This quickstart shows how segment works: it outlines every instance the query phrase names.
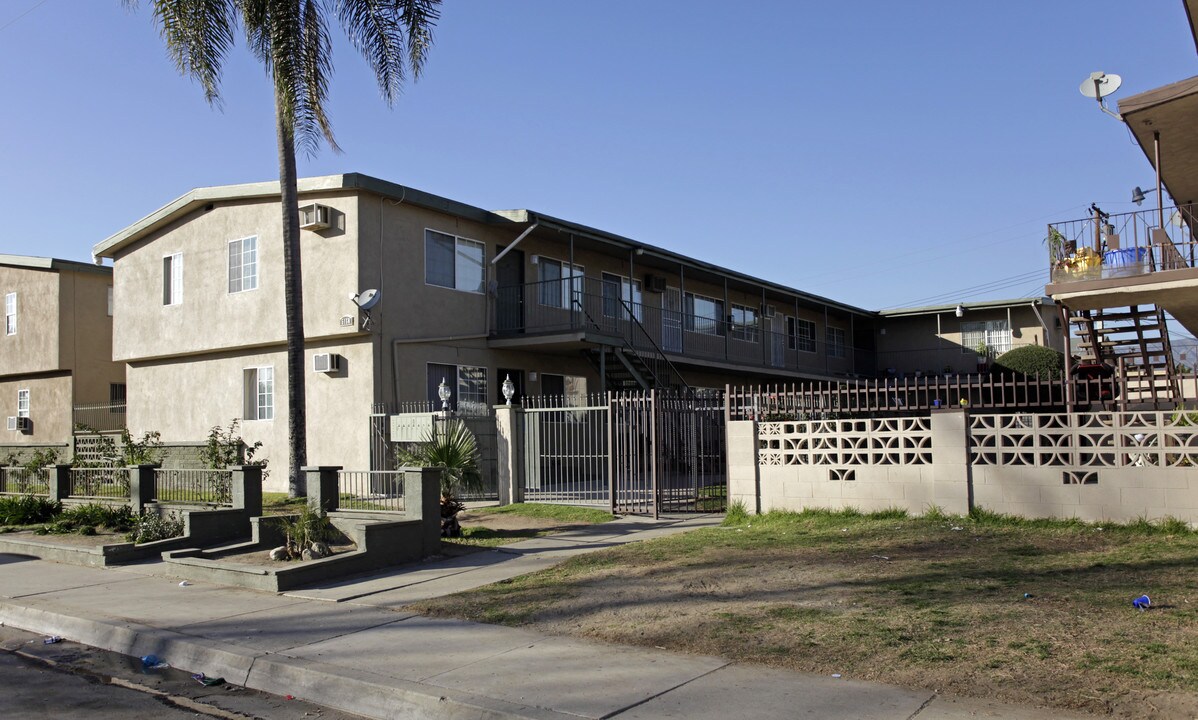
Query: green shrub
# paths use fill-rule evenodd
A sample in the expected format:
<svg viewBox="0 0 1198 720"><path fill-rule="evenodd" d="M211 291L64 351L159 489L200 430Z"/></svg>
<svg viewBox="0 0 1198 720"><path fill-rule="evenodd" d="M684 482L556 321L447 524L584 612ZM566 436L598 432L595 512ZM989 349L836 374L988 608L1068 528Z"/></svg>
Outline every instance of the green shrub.
<svg viewBox="0 0 1198 720"><path fill-rule="evenodd" d="M62 504L55 500L32 495L0 497L0 525L24 525L45 522L62 512Z"/></svg>
<svg viewBox="0 0 1198 720"><path fill-rule="evenodd" d="M744 525L748 523L750 518L747 508L742 501L737 500L729 505L727 509L725 519L723 525L728 526Z"/></svg>
<svg viewBox="0 0 1198 720"><path fill-rule="evenodd" d="M59 523L68 522L79 528L88 527L103 527L116 532L127 532L133 529L135 522L135 517L129 507L125 505L117 506L110 506L93 503L73 507L63 511L58 519Z"/></svg>
<svg viewBox="0 0 1198 720"><path fill-rule="evenodd" d="M135 543L147 543L182 536L184 529L184 521L174 513L169 513L161 516L151 512L144 512L140 516L136 516L133 528L127 535L127 539Z"/></svg>
<svg viewBox="0 0 1198 720"><path fill-rule="evenodd" d="M1062 377L1064 366L1064 357L1062 353L1049 347L1030 345L1015 348L1003 354L994 360L991 369L992 374L1001 374L1033 377L1037 376L1056 379Z"/></svg>
<svg viewBox="0 0 1198 720"><path fill-rule="evenodd" d="M285 535L285 546L289 555L294 559L299 559L303 551L310 547L312 543L330 543L337 537L337 532L327 517L306 506L295 516L279 516L276 520Z"/></svg>

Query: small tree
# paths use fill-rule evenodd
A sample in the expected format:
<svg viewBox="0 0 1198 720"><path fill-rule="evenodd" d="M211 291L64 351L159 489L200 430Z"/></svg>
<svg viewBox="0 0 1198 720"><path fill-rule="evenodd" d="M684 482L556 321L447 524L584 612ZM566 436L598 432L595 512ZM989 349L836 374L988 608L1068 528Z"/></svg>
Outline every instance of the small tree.
<svg viewBox="0 0 1198 720"><path fill-rule="evenodd" d="M399 450L399 461L401 465L438 468L442 470L440 507L442 535L446 537L458 537L462 533L456 516L465 507L458 496L464 493L480 490L482 486L482 478L479 468L479 451L476 438L461 419L453 419L443 423L441 427L435 426L413 450Z"/></svg>
<svg viewBox="0 0 1198 720"><path fill-rule="evenodd" d="M222 470L235 465L257 466L263 468L262 475L264 480L267 475L266 467L268 463L266 458L255 459L255 453L263 446L260 440L249 446L238 433L239 421L233 418L226 429L218 425L211 428L205 445L200 452L201 459L208 469ZM215 484L217 502L227 502L231 500L231 477L223 473Z"/></svg>

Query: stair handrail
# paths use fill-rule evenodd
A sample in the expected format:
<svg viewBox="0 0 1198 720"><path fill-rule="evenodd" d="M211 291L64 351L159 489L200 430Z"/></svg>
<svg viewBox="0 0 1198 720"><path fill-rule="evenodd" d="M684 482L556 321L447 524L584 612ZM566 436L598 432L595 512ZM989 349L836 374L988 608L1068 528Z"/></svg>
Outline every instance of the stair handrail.
<svg viewBox="0 0 1198 720"><path fill-rule="evenodd" d="M654 352L653 361L663 365L673 377L686 395L693 395L693 390L685 380L677 369L652 338L634 313L631 304L621 296L620 301L630 322L630 326L634 326L638 329ZM633 352L640 354L633 346ZM628 344L629 339L625 338L625 343Z"/></svg>
<svg viewBox="0 0 1198 720"><path fill-rule="evenodd" d="M599 331L603 331L604 327L597 322L589 313L579 298L578 294L572 295L572 303L586 319L595 330ZM630 343L626 337L620 336L622 348L634 356L640 358L641 356ZM645 367L655 385L662 382L654 368L646 364Z"/></svg>

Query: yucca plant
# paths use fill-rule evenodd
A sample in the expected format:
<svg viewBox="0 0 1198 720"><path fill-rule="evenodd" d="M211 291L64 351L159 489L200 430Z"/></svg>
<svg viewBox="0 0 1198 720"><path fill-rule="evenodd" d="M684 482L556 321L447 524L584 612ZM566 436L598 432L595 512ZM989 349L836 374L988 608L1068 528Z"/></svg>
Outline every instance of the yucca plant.
<svg viewBox="0 0 1198 720"><path fill-rule="evenodd" d="M475 436L460 419L453 419L435 425L422 442L412 449L399 451L399 461L401 465L438 468L442 470L441 480L440 503L442 537L458 537L462 534L456 515L465 508L459 497L463 493L481 490L482 478L479 468L480 454Z"/></svg>

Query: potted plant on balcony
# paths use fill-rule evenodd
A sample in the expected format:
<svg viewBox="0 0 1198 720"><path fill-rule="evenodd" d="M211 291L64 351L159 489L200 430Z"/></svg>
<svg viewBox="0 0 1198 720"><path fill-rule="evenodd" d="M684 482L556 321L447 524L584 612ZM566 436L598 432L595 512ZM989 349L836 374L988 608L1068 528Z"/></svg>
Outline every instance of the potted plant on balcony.
<svg viewBox="0 0 1198 720"><path fill-rule="evenodd" d="M980 341L974 348L977 355L977 369L978 373L982 373L987 372L992 349L985 341Z"/></svg>

